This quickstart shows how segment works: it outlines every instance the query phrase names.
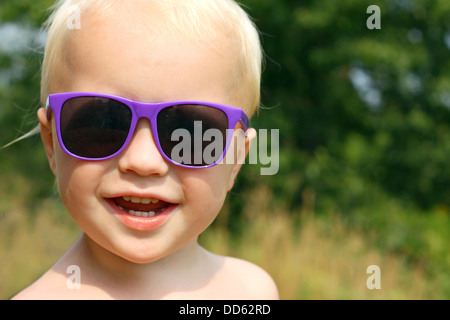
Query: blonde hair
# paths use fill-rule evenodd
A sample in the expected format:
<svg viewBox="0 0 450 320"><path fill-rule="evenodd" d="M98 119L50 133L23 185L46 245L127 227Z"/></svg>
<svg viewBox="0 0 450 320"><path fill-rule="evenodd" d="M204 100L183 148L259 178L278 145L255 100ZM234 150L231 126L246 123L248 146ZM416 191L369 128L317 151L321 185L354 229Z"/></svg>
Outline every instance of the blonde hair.
<svg viewBox="0 0 450 320"><path fill-rule="evenodd" d="M250 117L258 110L260 102L260 84L263 55L257 28L244 10L233 0L142 0L138 3L146 8L151 8L152 17L145 25L154 31L165 32L171 35L195 40L200 40L206 36L209 39L219 33L224 34L238 43L239 47L238 64L233 79L229 79L235 88L245 86L248 90L248 104L245 110ZM68 45L68 34L71 30L68 26L68 21L73 17L75 10L80 15L87 11L94 10L99 19L113 17L120 22L127 9L131 9L136 0L59 0L53 8L53 12L45 25L48 30L48 36L45 48L42 70L41 87L41 100L43 104L52 90L56 73L60 70L59 65L63 63L63 58Z"/></svg>

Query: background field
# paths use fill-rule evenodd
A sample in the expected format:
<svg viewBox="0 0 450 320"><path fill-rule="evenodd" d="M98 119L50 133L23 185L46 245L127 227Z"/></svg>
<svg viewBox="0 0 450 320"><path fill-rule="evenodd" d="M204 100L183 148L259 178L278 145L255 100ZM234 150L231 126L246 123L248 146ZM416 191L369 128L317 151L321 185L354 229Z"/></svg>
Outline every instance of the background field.
<svg viewBox="0 0 450 320"><path fill-rule="evenodd" d="M260 176L260 165L246 165L217 220L200 239L203 245L213 251L250 260L264 267L277 281L282 299L450 299L450 183L450 3L445 0L370 1L381 9L381 30L369 30L366 25L368 2L352 0L288 1L248 0L243 2L261 30L266 59L262 85L262 102L264 107L251 123L256 129L280 129L280 171L274 176ZM80 234L80 230L70 219L60 202L39 139L37 135L0 152L0 299L6 299L35 279L58 259ZM4 145L34 127L39 100L39 71L44 34L37 29L47 17L52 0L20 0L0 3L0 145ZM377 264L381 270L381 290L368 290L366 268Z"/></svg>

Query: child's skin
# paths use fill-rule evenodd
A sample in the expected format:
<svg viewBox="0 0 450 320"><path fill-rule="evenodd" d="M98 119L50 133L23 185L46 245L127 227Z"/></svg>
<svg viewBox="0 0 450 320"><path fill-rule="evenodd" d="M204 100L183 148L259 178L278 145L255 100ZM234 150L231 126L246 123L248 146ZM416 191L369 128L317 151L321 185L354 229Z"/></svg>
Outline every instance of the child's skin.
<svg viewBox="0 0 450 320"><path fill-rule="evenodd" d="M275 284L268 274L257 266L239 259L215 255L200 247L196 239L217 216L240 168L239 164L218 165L205 169L182 168L167 162L160 154L153 139L148 119L140 119L132 140L124 152L114 158L102 161L85 161L73 158L62 151L57 140L53 121L48 121L45 109L39 109L38 114L41 125L41 135L51 168L56 177L61 198L68 211L84 232L80 238L64 256L36 282L15 297L19 299L259 299L278 299L278 293ZM206 45L180 39L176 40L163 35L150 37L144 33L134 32L138 12L133 12L134 18L119 22L96 19L95 13L87 13L83 18L83 27L71 33L67 57L59 68L60 72L52 85L51 93L83 91L113 94L142 102L158 102L182 100L195 100L215 102L239 107L247 105L246 87L232 89L229 80L235 67L236 44L222 34L218 36L223 50L216 50ZM162 224L151 230L143 230L123 224L111 208L109 199L121 196L151 197L176 204L176 207ZM67 289L67 267L71 265L78 265L81 271L81 289ZM255 134L255 130L250 130L246 146Z"/></svg>

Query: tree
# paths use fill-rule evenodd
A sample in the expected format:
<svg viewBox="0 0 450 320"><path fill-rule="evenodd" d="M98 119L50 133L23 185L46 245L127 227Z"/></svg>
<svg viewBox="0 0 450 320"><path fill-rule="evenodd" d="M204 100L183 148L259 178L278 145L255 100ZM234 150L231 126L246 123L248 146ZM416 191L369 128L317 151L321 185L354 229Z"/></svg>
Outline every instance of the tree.
<svg viewBox="0 0 450 320"><path fill-rule="evenodd" d="M280 171L275 175L261 177L253 165L246 168L238 183L242 190L249 189L256 183L265 183L274 191L275 199L293 209L303 203L301 194L308 190L317 193L317 207L332 203L346 212L359 205L371 205L374 193L381 192L426 209L439 206L449 207L450 171L447 164L450 157L449 125L450 121L450 27L449 22L450 6L447 0L414 0L365 2L354 0L278 0L244 0L243 4L262 32L263 45L267 56L262 84L262 102L266 106L251 123L258 128L280 129ZM49 14L48 7L53 4L53 0L25 0L0 3L1 29L8 25L20 26L26 32L17 36L18 43L23 34L31 35L31 39L21 51L0 50L0 144L4 144L33 127L36 121L35 112L39 103L39 72L42 49L39 40L42 36L36 31ZM25 174L40 195L50 190L41 186L48 185L51 178L40 142L37 138L14 145L14 151L2 151L0 157L2 167ZM371 14L366 12L371 4L380 8L380 29L366 27ZM239 209L241 200L236 199L235 209ZM33 166L28 165L33 158Z"/></svg>
<svg viewBox="0 0 450 320"><path fill-rule="evenodd" d="M352 0L334 1L326 0L304 1L249 1L244 2L261 30L267 57L263 83L263 103L274 108L262 111L255 123L260 126L280 128L282 157L279 174L270 180L272 187L294 207L302 202L299 196L304 189L313 189L324 199L328 198L343 208L366 201L372 201L367 193L379 190L424 208L431 208L437 205L449 205L450 183L450 170L447 164L450 157L450 77L450 31L449 27L450 5L445 1L406 0L402 1L377 1L370 3L380 7L381 29L367 29L367 20L372 16L367 11L369 3Z"/></svg>

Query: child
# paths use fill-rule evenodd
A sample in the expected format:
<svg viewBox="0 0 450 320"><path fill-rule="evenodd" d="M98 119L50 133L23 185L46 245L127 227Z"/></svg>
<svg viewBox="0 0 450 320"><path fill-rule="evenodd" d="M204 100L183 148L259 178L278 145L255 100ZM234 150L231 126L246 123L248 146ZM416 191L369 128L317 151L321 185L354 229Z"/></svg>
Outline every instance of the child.
<svg viewBox="0 0 450 320"><path fill-rule="evenodd" d="M227 193L232 187L256 130L246 128L248 124L245 114L251 116L259 103L259 86L262 54L256 29L242 9L232 0L128 0L114 1L73 0L59 2L49 21L49 28L42 70L41 101L47 106L38 111L42 139L51 169L56 177L60 196L69 213L83 230L82 236L55 265L33 284L14 297L18 299L278 299L278 293L274 282L266 272L251 263L210 253L197 243L198 236L212 223L222 206ZM189 133L194 132L202 124L204 136L210 128L221 132L246 131L245 151L236 153L233 163L224 163L222 150L211 159L198 161L197 148L206 155L207 146L202 145L181 152L171 133L177 128ZM77 271L80 282L79 288L70 286L68 269ZM234 139L225 133L224 144ZM198 141L194 134L191 141Z"/></svg>

